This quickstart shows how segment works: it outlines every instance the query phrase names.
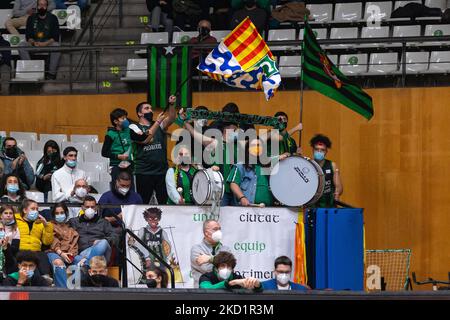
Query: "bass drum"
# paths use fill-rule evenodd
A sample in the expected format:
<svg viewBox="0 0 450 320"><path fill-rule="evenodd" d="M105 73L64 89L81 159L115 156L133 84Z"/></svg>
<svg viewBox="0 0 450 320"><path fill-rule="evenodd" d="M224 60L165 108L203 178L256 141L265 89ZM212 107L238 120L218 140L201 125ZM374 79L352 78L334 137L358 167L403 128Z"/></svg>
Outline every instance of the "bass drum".
<svg viewBox="0 0 450 320"><path fill-rule="evenodd" d="M291 156L277 163L272 170L269 181L270 187L273 195L278 201L287 206L307 206L313 204L319 200L323 193L325 180L323 172L320 166L314 161L308 158L297 156Z"/></svg>
<svg viewBox="0 0 450 320"><path fill-rule="evenodd" d="M198 170L194 176L192 183L192 195L194 202L198 205L212 205L213 201L215 200L220 202L223 197L224 193L224 180L222 175L219 171L215 171L210 168L206 169ZM213 197L216 196L216 199Z"/></svg>
<svg viewBox="0 0 450 320"><path fill-rule="evenodd" d="M128 285L142 285L145 278L142 272L145 272L145 263L144 254L134 245L130 246L127 246L127 250L126 254L128 259L127 263ZM135 269L140 267L140 270ZM132 263L131 265L130 260Z"/></svg>

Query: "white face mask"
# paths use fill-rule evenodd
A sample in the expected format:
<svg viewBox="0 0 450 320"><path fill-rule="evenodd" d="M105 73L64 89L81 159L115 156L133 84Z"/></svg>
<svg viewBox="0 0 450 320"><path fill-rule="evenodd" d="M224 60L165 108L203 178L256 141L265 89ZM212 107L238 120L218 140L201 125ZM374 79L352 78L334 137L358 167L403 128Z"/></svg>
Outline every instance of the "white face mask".
<svg viewBox="0 0 450 320"><path fill-rule="evenodd" d="M290 279L290 275L287 273L278 273L276 277L278 282L282 285L284 285L288 284Z"/></svg>
<svg viewBox="0 0 450 320"><path fill-rule="evenodd" d="M90 208L89 208L84 211L85 215L85 217L89 220L93 218L95 216L96 212L94 209Z"/></svg>
<svg viewBox="0 0 450 320"><path fill-rule="evenodd" d="M76 196L80 198L84 198L87 194L88 193L86 189L81 187L77 188L76 187L75 192Z"/></svg>
<svg viewBox="0 0 450 320"><path fill-rule="evenodd" d="M206 126L207 124L207 120L205 119L198 119L197 121L196 119L196 124L201 127Z"/></svg>
<svg viewBox="0 0 450 320"><path fill-rule="evenodd" d="M212 240L216 242L220 242L222 239L222 234L221 230L216 230L218 231L213 232L211 236Z"/></svg>
<svg viewBox="0 0 450 320"><path fill-rule="evenodd" d="M129 192L130 188L118 188L117 191L124 196Z"/></svg>
<svg viewBox="0 0 450 320"><path fill-rule="evenodd" d="M224 280L229 278L232 272L232 270L228 268L221 268L220 270L219 268L218 274L221 279L225 279Z"/></svg>

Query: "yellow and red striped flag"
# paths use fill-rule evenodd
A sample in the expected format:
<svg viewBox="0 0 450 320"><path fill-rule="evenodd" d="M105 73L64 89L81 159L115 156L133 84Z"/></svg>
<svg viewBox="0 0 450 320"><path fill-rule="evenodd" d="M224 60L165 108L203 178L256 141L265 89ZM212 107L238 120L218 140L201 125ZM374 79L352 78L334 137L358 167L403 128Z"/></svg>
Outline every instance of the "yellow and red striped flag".
<svg viewBox="0 0 450 320"><path fill-rule="evenodd" d="M273 55L251 20L247 17L201 62L197 68L204 73L215 80L220 81L230 86L244 89L257 90L263 89L267 100L271 98L281 82L281 78Z"/></svg>

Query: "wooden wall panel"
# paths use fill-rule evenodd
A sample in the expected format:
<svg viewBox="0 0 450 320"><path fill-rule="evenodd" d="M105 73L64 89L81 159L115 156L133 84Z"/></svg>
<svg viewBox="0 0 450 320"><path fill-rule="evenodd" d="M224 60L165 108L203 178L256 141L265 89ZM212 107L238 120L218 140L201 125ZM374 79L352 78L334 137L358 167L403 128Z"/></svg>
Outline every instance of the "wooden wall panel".
<svg viewBox="0 0 450 320"><path fill-rule="evenodd" d="M306 92L304 97L303 130L302 142L304 154L311 155L308 141L313 134L320 132L328 135L333 140L333 146L328 156L340 165L344 188L343 200L351 204L365 208L366 238L366 247L372 249L409 248L413 250L411 271L416 271L419 277L431 277L445 279L450 268L450 126L448 122L450 118L450 90L446 88L413 88L407 89L380 89L368 90L374 99L375 115L370 122L346 108L315 92ZM125 107L133 118L135 105L145 99L145 95L94 95L90 96L72 96L0 97L2 116L0 120L0 130L31 131L51 133L72 133L98 134L102 139L109 122L109 112L116 106ZM205 105L214 110L218 110L228 102L232 101L238 104L242 113L272 115L278 110L284 110L289 116L291 126L299 121L299 92L279 92L271 101L266 102L262 93L229 92L194 94L194 105Z"/></svg>

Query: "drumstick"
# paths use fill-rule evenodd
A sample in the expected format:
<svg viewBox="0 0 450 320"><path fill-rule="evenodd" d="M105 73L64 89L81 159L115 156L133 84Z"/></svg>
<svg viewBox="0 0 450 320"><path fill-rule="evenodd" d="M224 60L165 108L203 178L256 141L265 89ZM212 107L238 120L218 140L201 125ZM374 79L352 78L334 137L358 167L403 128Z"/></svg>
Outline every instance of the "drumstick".
<svg viewBox="0 0 450 320"><path fill-rule="evenodd" d="M247 206L255 207L264 208L265 206L265 204L264 203L261 203L257 204L250 204Z"/></svg>

